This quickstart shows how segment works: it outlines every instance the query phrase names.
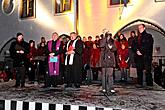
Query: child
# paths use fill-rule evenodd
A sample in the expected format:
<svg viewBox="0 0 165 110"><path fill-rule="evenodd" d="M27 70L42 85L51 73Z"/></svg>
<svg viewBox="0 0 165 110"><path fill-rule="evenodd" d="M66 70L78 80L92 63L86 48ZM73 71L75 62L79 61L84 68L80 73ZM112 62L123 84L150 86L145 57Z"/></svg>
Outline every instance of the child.
<svg viewBox="0 0 165 110"><path fill-rule="evenodd" d="M118 51L119 59L119 65L121 72L121 81L123 82L127 82L127 71L126 70L128 67L129 54L128 49L125 44L126 43L121 43L121 47Z"/></svg>

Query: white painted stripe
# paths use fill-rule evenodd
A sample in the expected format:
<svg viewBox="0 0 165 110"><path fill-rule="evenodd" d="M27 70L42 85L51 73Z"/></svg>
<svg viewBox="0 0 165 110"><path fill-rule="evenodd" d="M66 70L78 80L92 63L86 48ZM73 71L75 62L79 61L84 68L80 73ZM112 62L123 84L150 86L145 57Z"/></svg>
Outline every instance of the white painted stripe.
<svg viewBox="0 0 165 110"><path fill-rule="evenodd" d="M61 104L56 104L56 110L63 110L63 105Z"/></svg>
<svg viewBox="0 0 165 110"><path fill-rule="evenodd" d="M17 103L16 110L22 110L23 108L23 101L17 101Z"/></svg>
<svg viewBox="0 0 165 110"><path fill-rule="evenodd" d="M49 106L49 103L42 103L42 110L48 110Z"/></svg>
<svg viewBox="0 0 165 110"><path fill-rule="evenodd" d="M23 110L23 101L16 101L16 110ZM11 100L4 100L5 102L5 110L11 110ZM42 110L49 110L49 103L42 103ZM35 102L29 102L29 110L35 110ZM55 110L63 110L63 104L56 104L56 106ZM79 110L79 106L77 105L70 105L71 109L69 110ZM97 108L93 107L88 107L87 105L87 110L94 110ZM113 110L113 108L104 108L104 110ZM123 110L125 109L120 109Z"/></svg>
<svg viewBox="0 0 165 110"><path fill-rule="evenodd" d="M71 105L71 110L79 110L79 106L73 105Z"/></svg>
<svg viewBox="0 0 165 110"><path fill-rule="evenodd" d="M29 102L29 110L35 110L35 102Z"/></svg>
<svg viewBox="0 0 165 110"><path fill-rule="evenodd" d="M10 110L11 106L11 100L5 100L5 110Z"/></svg>
<svg viewBox="0 0 165 110"><path fill-rule="evenodd" d="M104 110L114 110L111 108L104 108Z"/></svg>
<svg viewBox="0 0 165 110"><path fill-rule="evenodd" d="M95 110L95 107L87 107L87 110Z"/></svg>

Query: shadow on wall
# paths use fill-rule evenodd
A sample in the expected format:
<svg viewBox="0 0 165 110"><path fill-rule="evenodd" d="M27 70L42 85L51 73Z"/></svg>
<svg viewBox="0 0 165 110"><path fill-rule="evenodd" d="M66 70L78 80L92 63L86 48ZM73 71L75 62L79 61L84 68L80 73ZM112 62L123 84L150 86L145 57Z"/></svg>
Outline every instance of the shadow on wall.
<svg viewBox="0 0 165 110"><path fill-rule="evenodd" d="M5 55L6 50L9 50L4 48L9 47L10 43L15 40L17 39L14 37L11 38L5 42L3 42L0 46L0 61L2 61L4 56L2 55ZM7 54L7 53L6 52L6 54Z"/></svg>

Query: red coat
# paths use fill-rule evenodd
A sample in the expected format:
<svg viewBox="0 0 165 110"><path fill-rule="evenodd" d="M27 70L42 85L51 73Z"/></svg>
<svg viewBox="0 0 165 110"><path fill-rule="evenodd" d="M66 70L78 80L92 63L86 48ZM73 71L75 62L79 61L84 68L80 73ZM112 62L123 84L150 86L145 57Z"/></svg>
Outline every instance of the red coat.
<svg viewBox="0 0 165 110"><path fill-rule="evenodd" d="M119 64L120 68L127 68L128 67L128 63L126 62L128 62L129 54L128 48L124 48L126 49L120 49L118 50L119 60Z"/></svg>
<svg viewBox="0 0 165 110"><path fill-rule="evenodd" d="M118 42L120 41L115 41L115 44L118 50L121 48L121 44L123 44L127 47L125 48L128 48L128 41L122 41Z"/></svg>
<svg viewBox="0 0 165 110"><path fill-rule="evenodd" d="M100 59L100 49L99 48L95 49L92 48L91 51L91 56L90 63L92 67L99 67Z"/></svg>
<svg viewBox="0 0 165 110"><path fill-rule="evenodd" d="M29 52L27 55L27 57L29 61L30 62L34 64L34 61L31 61L33 57L37 56L37 49L34 47L30 47Z"/></svg>
<svg viewBox="0 0 165 110"><path fill-rule="evenodd" d="M84 65L88 63L88 50L89 49L85 48L83 50L82 60L83 58L83 65Z"/></svg>
<svg viewBox="0 0 165 110"><path fill-rule="evenodd" d="M120 49L121 46L119 41L117 41L113 42L115 43L117 50Z"/></svg>

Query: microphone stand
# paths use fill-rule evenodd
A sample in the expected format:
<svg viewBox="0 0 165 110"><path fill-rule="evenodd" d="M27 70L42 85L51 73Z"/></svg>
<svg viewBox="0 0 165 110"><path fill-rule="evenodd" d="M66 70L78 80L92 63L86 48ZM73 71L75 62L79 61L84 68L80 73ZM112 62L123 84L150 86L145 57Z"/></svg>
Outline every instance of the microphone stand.
<svg viewBox="0 0 165 110"><path fill-rule="evenodd" d="M105 66L105 72L104 70L105 74L105 77L104 78L105 82L103 82L105 85L105 89L102 90L103 95L93 95L96 96L104 96L111 102L110 98L108 97L107 90L107 66ZM104 62L106 59L106 55L105 54L107 53L105 53L107 49L107 47L106 47L108 44L107 37L105 37L106 41L105 44L104 49L103 53L104 52L103 58Z"/></svg>

